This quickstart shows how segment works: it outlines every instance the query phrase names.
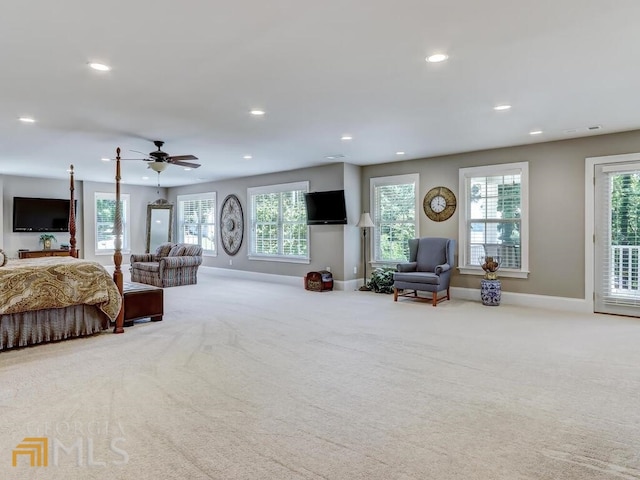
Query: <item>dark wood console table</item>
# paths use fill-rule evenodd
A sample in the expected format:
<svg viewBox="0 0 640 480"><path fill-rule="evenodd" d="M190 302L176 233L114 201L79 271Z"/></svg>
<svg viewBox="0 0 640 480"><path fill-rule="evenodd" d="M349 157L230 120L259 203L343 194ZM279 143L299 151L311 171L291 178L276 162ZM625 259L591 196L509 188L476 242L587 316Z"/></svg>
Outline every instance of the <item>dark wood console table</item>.
<svg viewBox="0 0 640 480"><path fill-rule="evenodd" d="M57 256L70 256L70 250L66 249L47 249L43 250L19 250L18 253L19 259L36 258L42 257ZM79 249L78 251L78 257L79 255Z"/></svg>

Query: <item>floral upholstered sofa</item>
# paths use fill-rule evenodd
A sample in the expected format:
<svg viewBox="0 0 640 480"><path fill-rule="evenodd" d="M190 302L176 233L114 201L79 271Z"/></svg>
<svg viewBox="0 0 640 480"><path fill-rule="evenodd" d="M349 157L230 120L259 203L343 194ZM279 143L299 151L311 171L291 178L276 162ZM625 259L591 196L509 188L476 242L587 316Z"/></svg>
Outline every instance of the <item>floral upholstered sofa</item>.
<svg viewBox="0 0 640 480"><path fill-rule="evenodd" d="M161 287L168 287L197 284L197 271L202 262L202 247L198 245L167 242L157 247L155 253L143 254L132 254L130 258L131 281Z"/></svg>

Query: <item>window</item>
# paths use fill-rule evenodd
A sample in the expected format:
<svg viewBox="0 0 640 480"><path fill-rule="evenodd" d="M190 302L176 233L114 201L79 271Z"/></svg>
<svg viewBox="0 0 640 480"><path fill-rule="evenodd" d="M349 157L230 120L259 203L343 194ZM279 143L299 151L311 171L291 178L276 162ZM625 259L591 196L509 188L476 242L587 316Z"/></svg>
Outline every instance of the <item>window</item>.
<svg viewBox="0 0 640 480"><path fill-rule="evenodd" d="M483 273L480 267L486 256L492 256L500 262L500 276L526 278L528 274L528 163L523 162L500 165L459 169L461 208L459 220L459 268L461 273L472 274Z"/></svg>
<svg viewBox="0 0 640 480"><path fill-rule="evenodd" d="M115 250L115 210L116 204L115 193L102 193L96 192L94 196L95 212L95 224L96 228L95 239L95 254L112 254ZM122 242L121 249L126 252L130 252L129 233L130 203L129 194L120 194L120 205L122 228Z"/></svg>
<svg viewBox="0 0 640 480"><path fill-rule="evenodd" d="M294 183L252 188L248 188L248 196L250 203L250 249L249 258L254 259L309 263L308 227L306 221L306 209L304 195L308 190L308 182Z"/></svg>
<svg viewBox="0 0 640 480"><path fill-rule="evenodd" d="M416 237L419 230L417 210L417 187L419 179L419 174L411 174L394 176L374 178L370 179L373 220L375 224L373 238L373 262L388 263L395 263L408 260L409 256L408 240Z"/></svg>
<svg viewBox="0 0 640 480"><path fill-rule="evenodd" d="M178 236L179 242L200 245L203 249L203 254L215 256L217 247L216 238L216 192L207 192L198 194L180 195L177 197L178 207Z"/></svg>

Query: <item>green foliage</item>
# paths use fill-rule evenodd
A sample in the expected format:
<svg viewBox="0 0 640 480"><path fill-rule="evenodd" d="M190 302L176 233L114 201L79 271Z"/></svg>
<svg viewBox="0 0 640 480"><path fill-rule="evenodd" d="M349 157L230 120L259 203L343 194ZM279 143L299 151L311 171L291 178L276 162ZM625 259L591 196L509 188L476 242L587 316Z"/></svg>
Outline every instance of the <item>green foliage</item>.
<svg viewBox="0 0 640 480"><path fill-rule="evenodd" d="M514 183L512 184L504 184L498 185L498 202L497 211L502 213L501 219L520 219L520 208L521 198L520 200L521 187L520 183ZM519 244L519 222L503 222L496 225L500 234L500 239L503 244Z"/></svg>
<svg viewBox="0 0 640 480"><path fill-rule="evenodd" d="M390 267L377 267L373 272L368 286L376 293L393 293L392 285L393 287L393 274L397 269Z"/></svg>
<svg viewBox="0 0 640 480"><path fill-rule="evenodd" d="M640 176L637 174L620 174L612 176L611 212L611 239L612 245L640 245Z"/></svg>
<svg viewBox="0 0 640 480"><path fill-rule="evenodd" d="M378 187L376 194L378 205L378 213L377 228L379 252L379 259L386 261L399 261L408 259L408 240L416 237L415 224L415 188L413 184L398 184L396 185L386 185Z"/></svg>
<svg viewBox="0 0 640 480"><path fill-rule="evenodd" d="M41 234L39 238L40 243L44 246L47 241L57 242L57 240L54 235L44 233L46 234Z"/></svg>

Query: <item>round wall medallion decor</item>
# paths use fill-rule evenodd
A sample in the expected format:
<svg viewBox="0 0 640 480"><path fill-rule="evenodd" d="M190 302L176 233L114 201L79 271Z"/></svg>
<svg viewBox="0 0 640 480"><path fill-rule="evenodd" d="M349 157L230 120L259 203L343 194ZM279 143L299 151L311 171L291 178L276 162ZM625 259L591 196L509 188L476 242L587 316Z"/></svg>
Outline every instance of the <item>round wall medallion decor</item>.
<svg viewBox="0 0 640 480"><path fill-rule="evenodd" d="M456 209L456 198L454 193L448 188L443 186L435 187L428 191L424 198L423 205L424 212L431 220L439 222L446 220L452 216Z"/></svg>
<svg viewBox="0 0 640 480"><path fill-rule="evenodd" d="M234 195L228 195L223 202L220 215L220 228L223 250L230 255L236 255L240 248L243 240L244 226L244 222L243 211L239 199Z"/></svg>

